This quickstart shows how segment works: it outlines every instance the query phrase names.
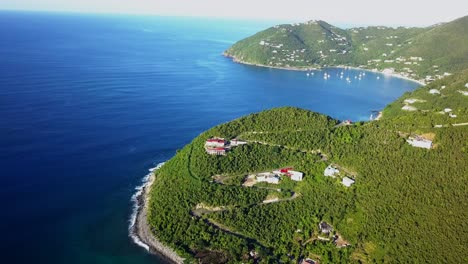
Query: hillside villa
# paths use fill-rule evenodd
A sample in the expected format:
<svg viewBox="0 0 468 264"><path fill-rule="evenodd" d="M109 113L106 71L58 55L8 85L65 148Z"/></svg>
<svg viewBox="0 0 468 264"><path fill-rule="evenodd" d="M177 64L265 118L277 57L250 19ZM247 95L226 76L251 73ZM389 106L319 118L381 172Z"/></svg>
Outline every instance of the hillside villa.
<svg viewBox="0 0 468 264"><path fill-rule="evenodd" d="M273 171L273 173L283 176L284 176L290 177L291 180L296 181L302 181L303 177L303 173L302 172L294 171L293 172L292 168L284 168L282 169Z"/></svg>
<svg viewBox="0 0 468 264"><path fill-rule="evenodd" d="M424 138L420 136L416 136L414 137L410 137L405 141L411 145L415 147L430 149L431 149L432 145L432 141Z"/></svg>
<svg viewBox="0 0 468 264"><path fill-rule="evenodd" d="M238 140L240 139L233 139L228 143L224 138L214 137L213 138L207 139L205 142L205 149L208 154L213 155L225 155L227 151L233 147L239 146L242 145L246 144L249 142Z"/></svg>
<svg viewBox="0 0 468 264"><path fill-rule="evenodd" d="M205 147L225 147L226 143L225 139L223 138L219 138L215 137L213 138L207 139L205 143Z"/></svg>
<svg viewBox="0 0 468 264"><path fill-rule="evenodd" d="M271 172L264 172L248 176L245 183L244 182L244 186L251 186L258 182L266 182L272 184L279 184L279 181L280 183L282 177L289 177L291 180L296 181L302 181L303 177L303 173L302 172L294 171L290 168L285 168L281 169L275 170ZM255 181L253 181L253 178L255 178Z"/></svg>

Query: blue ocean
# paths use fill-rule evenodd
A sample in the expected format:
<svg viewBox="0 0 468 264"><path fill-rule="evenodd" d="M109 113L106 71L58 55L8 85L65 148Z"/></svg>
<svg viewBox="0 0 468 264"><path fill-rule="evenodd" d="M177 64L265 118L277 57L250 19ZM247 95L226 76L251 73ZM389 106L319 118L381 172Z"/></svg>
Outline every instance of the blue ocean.
<svg viewBox="0 0 468 264"><path fill-rule="evenodd" d="M326 69L308 77L304 72L279 70L236 64L220 54L234 42L275 24L275 21L239 21L222 19L52 13L12 12L2 11L0 15L0 198L2 214L0 218L0 243L2 263L165 263L135 244L129 236L128 229L132 206L131 197L150 168L171 158L177 151L203 131L215 125L254 112L280 106L296 106L326 114L338 119L369 120L370 115L406 92L418 87L417 83L368 72L359 80L357 70ZM351 83L339 78L342 70ZM323 79L324 74L331 75L328 80Z"/></svg>

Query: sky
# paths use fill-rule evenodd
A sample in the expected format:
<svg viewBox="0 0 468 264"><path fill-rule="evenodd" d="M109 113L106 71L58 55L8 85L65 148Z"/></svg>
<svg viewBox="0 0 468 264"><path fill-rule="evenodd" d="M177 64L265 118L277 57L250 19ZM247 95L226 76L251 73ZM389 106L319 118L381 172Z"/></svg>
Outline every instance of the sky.
<svg viewBox="0 0 468 264"><path fill-rule="evenodd" d="M350 25L425 26L443 22L447 22L463 16L468 15L468 1L458 0L385 0L324 0L320 1L310 0L285 0L281 1L275 0L0 0L0 9L9 10L64 11L98 13L151 14L169 16L192 16L271 20L276 20L292 22L301 22L314 19L320 19L332 23Z"/></svg>

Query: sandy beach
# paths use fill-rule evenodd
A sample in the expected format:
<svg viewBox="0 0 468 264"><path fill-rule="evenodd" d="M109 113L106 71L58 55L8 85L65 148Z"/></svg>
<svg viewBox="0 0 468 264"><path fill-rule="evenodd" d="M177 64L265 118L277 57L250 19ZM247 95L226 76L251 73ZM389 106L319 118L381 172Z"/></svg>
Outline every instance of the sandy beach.
<svg viewBox="0 0 468 264"><path fill-rule="evenodd" d="M152 185L156 176L152 172L146 183L142 187L142 188L136 195L136 206L137 211L136 215L135 222L130 228L130 235L133 239L135 243L149 251L150 253L155 254L161 257L169 262L177 264L184 262L184 259L178 255L175 251L161 243L151 231L150 227L147 222L148 205L149 197L149 193Z"/></svg>
<svg viewBox="0 0 468 264"><path fill-rule="evenodd" d="M224 56L233 60L234 62L242 64L255 66L262 67L277 69L285 70L302 71L322 70L322 68L306 67L302 68L296 67L283 67L271 66L262 64L258 64L245 62L236 58L236 57L223 53L223 57ZM329 66L325 68L327 68L351 69L369 72L385 74L379 71L375 71L368 69L350 66L345 66L340 65L336 66ZM388 75L397 78L404 79L410 81L415 82L423 86L427 85L423 82L404 76L398 73L393 73L391 74L386 74Z"/></svg>

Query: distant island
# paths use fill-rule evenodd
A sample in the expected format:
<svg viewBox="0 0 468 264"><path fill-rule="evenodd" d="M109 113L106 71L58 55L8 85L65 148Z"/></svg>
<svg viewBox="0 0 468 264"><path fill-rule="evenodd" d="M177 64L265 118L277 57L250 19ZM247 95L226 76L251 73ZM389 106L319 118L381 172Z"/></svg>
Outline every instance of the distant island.
<svg viewBox="0 0 468 264"><path fill-rule="evenodd" d="M278 26L259 33L235 45L225 53L245 63L279 66L271 63L273 53L281 61L289 59L287 66L302 68L340 65L393 68L398 71L410 68L413 72L408 77L434 76L427 85L405 94L382 110L379 120L354 123L348 120L336 120L328 116L293 107L283 107L252 114L212 128L197 137L154 173L137 197L139 208L131 233L151 251L158 252L175 263L465 263L467 259L468 229L466 225L468 201L468 84L466 17L453 22L426 28L394 29L378 27L342 30L320 21L303 24ZM384 54L392 62L367 62ZM443 34L442 29L455 30ZM304 38L312 33L315 38ZM460 45L453 51L452 45Z"/></svg>
<svg viewBox="0 0 468 264"><path fill-rule="evenodd" d="M424 28L415 28L401 27L395 28L378 26L341 29L322 21L310 21L305 23L289 24L274 26L236 43L224 52L225 56L232 58L237 62L267 67L298 70L307 70L325 67L353 67L382 72L416 80L423 83L427 83L450 75L461 70L468 68L468 36L467 32L468 24L468 15L453 21Z"/></svg>

